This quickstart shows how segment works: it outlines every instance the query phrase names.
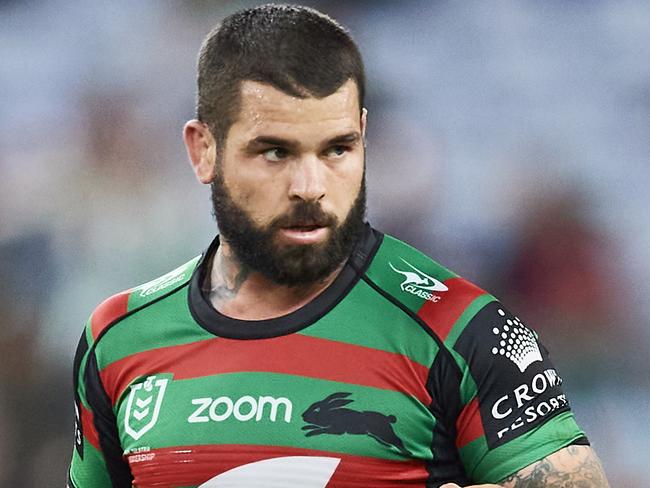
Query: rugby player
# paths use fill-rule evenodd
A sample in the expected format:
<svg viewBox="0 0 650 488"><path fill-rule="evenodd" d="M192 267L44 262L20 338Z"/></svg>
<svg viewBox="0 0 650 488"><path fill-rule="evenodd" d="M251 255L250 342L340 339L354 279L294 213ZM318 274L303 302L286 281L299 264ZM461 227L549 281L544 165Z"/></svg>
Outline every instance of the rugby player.
<svg viewBox="0 0 650 488"><path fill-rule="evenodd" d="M601 465L569 408L560 377L534 332L495 298L408 245L371 227L365 220L365 137L367 118L363 64L357 47L343 27L325 15L304 7L268 5L233 13L207 36L199 55L197 118L185 124L183 138L198 181L209 186L220 233L200 256L159 278L110 297L93 312L82 335L74 362L76 436L68 482L69 488L138 487L426 487L479 485L513 487L608 486Z"/></svg>

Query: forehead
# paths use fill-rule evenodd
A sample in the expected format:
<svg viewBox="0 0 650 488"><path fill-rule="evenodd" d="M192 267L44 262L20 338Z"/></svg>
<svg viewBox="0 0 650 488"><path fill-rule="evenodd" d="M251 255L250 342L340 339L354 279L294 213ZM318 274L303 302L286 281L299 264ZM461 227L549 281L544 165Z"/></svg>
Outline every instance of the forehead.
<svg viewBox="0 0 650 488"><path fill-rule="evenodd" d="M231 132L247 138L256 136L262 133L273 133L277 135L296 135L321 132L323 136L333 131L358 131L360 127L360 110L357 87L354 81L350 80L345 83L335 92L328 96L321 98L308 97L300 98L285 93L268 84L247 80L241 83L240 94L240 111L237 119L231 128Z"/></svg>

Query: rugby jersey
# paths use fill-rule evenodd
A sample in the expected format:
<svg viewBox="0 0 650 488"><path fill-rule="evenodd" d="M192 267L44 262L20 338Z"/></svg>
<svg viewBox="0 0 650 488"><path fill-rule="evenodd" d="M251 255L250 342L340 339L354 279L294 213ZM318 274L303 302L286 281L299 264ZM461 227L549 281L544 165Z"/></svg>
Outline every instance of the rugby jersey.
<svg viewBox="0 0 650 488"><path fill-rule="evenodd" d="M202 290L211 258L219 244L218 236L202 255L155 280L108 298L91 315L80 340L74 364L76 435L68 483L70 488L147 487L333 487L342 488L437 487L444 483L494 483L568 445L587 442L571 412L558 375L536 333L489 294L403 242L368 227L336 280L310 303L286 316L260 321L235 320L216 311Z"/></svg>

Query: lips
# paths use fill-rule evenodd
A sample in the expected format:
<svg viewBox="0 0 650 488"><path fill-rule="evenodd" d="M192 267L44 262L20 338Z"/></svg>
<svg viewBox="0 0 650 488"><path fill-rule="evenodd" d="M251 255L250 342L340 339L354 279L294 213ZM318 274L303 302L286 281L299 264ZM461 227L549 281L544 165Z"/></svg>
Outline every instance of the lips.
<svg viewBox="0 0 650 488"><path fill-rule="evenodd" d="M328 227L318 224L303 224L284 227L280 228L280 234L285 240L294 244L313 244L324 241L328 234Z"/></svg>
<svg viewBox="0 0 650 488"><path fill-rule="evenodd" d="M310 232L328 226L326 222L311 220L301 220L292 222L287 225L282 226L282 228L294 231L305 232Z"/></svg>
<svg viewBox="0 0 650 488"><path fill-rule="evenodd" d="M296 226L292 226L284 227L287 229L305 232L309 232L325 226L319 225L294 225Z"/></svg>
<svg viewBox="0 0 650 488"><path fill-rule="evenodd" d="M303 219L299 220L293 220L287 223L284 227L289 228L315 228L324 227L328 225L326 221L322 219Z"/></svg>

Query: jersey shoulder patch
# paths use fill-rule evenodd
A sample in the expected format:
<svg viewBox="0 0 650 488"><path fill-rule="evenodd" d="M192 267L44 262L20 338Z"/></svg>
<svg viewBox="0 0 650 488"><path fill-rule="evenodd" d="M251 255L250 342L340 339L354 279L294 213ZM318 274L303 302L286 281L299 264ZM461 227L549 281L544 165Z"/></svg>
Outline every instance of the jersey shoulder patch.
<svg viewBox="0 0 650 488"><path fill-rule="evenodd" d="M439 294L446 293L449 289L445 281L458 276L416 249L392 236L386 235L372 262L367 271L368 277L378 286L397 300L416 312L423 300L435 301L440 299Z"/></svg>
<svg viewBox="0 0 650 488"><path fill-rule="evenodd" d="M459 321L470 307L474 306L477 299L486 303L493 300L485 291L446 268L413 247L391 236L385 236L384 240L367 272L367 276L381 289L417 315L435 335L445 342Z"/></svg>
<svg viewBox="0 0 650 488"><path fill-rule="evenodd" d="M162 276L141 285L131 290L131 294L129 302L129 309L132 310L140 307L155 300L190 281L192 275L201 257L197 256L190 261L169 272Z"/></svg>
<svg viewBox="0 0 650 488"><path fill-rule="evenodd" d="M569 409L568 402L560 387L562 380L550 360L548 351L539 341L537 333L497 301L493 301L476 313L466 325L453 348L461 357L476 386L476 395L488 446L493 449L532 430L549 419Z"/></svg>
<svg viewBox="0 0 650 488"><path fill-rule="evenodd" d="M90 330L92 341L93 342L97 339L104 329L116 320L127 313L129 297L131 290L127 290L116 294L106 299L98 305L91 315L90 320Z"/></svg>
<svg viewBox="0 0 650 488"><path fill-rule="evenodd" d="M187 283L198 263L201 256L197 256L190 261L162 276L134 288L120 292L108 298L98 305L91 315L89 325L90 342L94 342L106 328L130 312L143 307L171 291Z"/></svg>

